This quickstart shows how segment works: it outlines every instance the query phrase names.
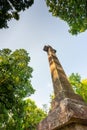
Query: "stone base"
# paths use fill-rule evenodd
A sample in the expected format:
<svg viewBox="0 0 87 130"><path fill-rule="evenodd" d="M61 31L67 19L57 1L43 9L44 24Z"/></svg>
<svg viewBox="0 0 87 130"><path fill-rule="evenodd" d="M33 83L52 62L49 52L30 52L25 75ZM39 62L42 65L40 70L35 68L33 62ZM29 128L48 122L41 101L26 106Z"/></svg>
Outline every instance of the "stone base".
<svg viewBox="0 0 87 130"><path fill-rule="evenodd" d="M62 128L61 128L55 130L87 130L87 126L85 125L78 124L72 123Z"/></svg>
<svg viewBox="0 0 87 130"><path fill-rule="evenodd" d="M58 106L61 101L61 100L68 99L66 98L73 100L77 101L76 100L80 103L78 104L82 104L84 102L83 98L79 95L68 91L61 91L63 92L59 91L61 92L58 92L57 98L56 96L52 101L51 106L52 110L57 107L58 107Z"/></svg>
<svg viewBox="0 0 87 130"><path fill-rule="evenodd" d="M83 102L81 102L77 100L66 98L63 100L62 100L59 102L57 107L55 108L49 113L47 118L46 118L41 122L39 124L37 128L37 130L83 130L87 130L87 110L87 104L86 104ZM73 129L72 127L72 123L74 127ZM77 129L80 128L82 129ZM86 125L85 127L84 125L85 125ZM84 129L82 128L84 127ZM76 124L73 124L74 123ZM69 126L69 129L68 128ZM71 126L71 129L70 128Z"/></svg>

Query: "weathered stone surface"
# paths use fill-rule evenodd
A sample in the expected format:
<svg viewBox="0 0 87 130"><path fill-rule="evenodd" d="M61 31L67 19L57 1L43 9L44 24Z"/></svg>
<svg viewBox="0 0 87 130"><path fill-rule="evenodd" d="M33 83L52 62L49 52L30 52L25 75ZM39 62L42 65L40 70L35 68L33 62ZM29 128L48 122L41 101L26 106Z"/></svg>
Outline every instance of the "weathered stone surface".
<svg viewBox="0 0 87 130"><path fill-rule="evenodd" d="M87 106L84 102L82 103L80 102L79 104L79 101L66 98L67 99L65 99L61 101L60 102L58 106L49 113L48 117L41 122L40 123L38 126L38 130L54 130L58 129L59 130L63 130L59 128L61 128L69 124L74 123L78 123L87 125Z"/></svg>
<svg viewBox="0 0 87 130"><path fill-rule="evenodd" d="M74 93L67 91L61 91L63 92L58 92L58 94L53 100L51 104L51 106L52 110L57 107L58 107L59 104L61 100L64 100L67 96L68 98L69 99L76 100L80 103L84 103L84 101L81 96L78 95Z"/></svg>
<svg viewBox="0 0 87 130"><path fill-rule="evenodd" d="M60 90L61 91L65 91L63 90L67 91L67 90L74 93L73 88L72 90L71 84L70 84L64 71L56 55L56 50L54 49L50 46L45 46L44 49L44 51L46 51L48 55L48 59L50 67L51 75L53 84L54 92L55 96L57 96Z"/></svg>
<svg viewBox="0 0 87 130"><path fill-rule="evenodd" d="M63 127L64 128L56 129L54 130L87 130L87 126L85 125L72 123L68 125Z"/></svg>
<svg viewBox="0 0 87 130"><path fill-rule="evenodd" d="M48 56L49 63L50 67L52 80L53 82L53 86L54 90L55 98L52 102L52 109L49 113L47 117L43 121L38 124L37 129L38 130L87 130L87 105L79 95L75 94L71 86L63 69L57 57L56 56L56 50L54 49L50 46L45 46L44 49L47 52Z"/></svg>

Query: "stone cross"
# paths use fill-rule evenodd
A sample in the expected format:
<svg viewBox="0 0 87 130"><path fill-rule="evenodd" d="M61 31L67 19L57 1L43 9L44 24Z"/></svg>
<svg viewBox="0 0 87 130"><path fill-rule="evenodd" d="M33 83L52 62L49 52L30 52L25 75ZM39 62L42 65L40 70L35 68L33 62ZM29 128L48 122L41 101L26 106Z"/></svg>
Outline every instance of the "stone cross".
<svg viewBox="0 0 87 130"><path fill-rule="evenodd" d="M49 112L47 117L38 124L37 129L38 130L87 130L87 105L84 101L79 95L75 94L71 86L63 69L56 55L56 50L51 47L52 46L48 46L50 45L44 47L44 51L46 51L48 55L48 57L51 73L53 84L55 97L53 101L52 102L52 110Z"/></svg>

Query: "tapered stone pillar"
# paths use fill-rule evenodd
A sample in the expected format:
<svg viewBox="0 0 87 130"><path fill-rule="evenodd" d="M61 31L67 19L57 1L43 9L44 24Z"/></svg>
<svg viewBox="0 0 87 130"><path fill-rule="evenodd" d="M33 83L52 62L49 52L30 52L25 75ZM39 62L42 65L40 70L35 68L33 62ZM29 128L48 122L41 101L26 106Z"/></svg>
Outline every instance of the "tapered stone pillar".
<svg viewBox="0 0 87 130"><path fill-rule="evenodd" d="M56 50L54 49L50 46L45 46L44 49L45 52L46 50L48 57L48 58L51 74L53 85L55 97L53 101L52 102L52 109L49 113L47 117L41 122L39 124L37 128L37 130L87 130L87 105L79 95L75 94L70 83L69 82L65 73L56 55Z"/></svg>

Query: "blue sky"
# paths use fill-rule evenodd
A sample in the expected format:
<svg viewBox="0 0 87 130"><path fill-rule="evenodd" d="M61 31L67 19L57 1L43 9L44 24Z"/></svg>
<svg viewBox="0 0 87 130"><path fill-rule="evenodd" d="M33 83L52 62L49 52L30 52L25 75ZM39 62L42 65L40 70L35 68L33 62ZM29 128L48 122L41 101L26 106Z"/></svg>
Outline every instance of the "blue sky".
<svg viewBox="0 0 87 130"><path fill-rule="evenodd" d="M50 13L48 12L48 8L46 7L45 0L36 0L33 6L29 9L24 12L21 12L20 19L19 21L12 20L9 24L9 29L1 29L0 32L0 47L1 49L5 48L9 48L12 50L22 48L26 49L29 53L31 58L31 62L30 64L33 68L33 73L32 84L33 86L36 90L36 92L31 98L35 100L37 104L37 105L41 106L43 104L48 104L50 100L49 95L51 94L52 90L52 84L49 67L47 56L47 55L43 50L44 45L50 45L57 50L57 55L68 77L72 72L76 73L77 72L83 77L81 78L86 78L87 76L87 62L86 58L87 54L87 45L86 41L87 37L87 31L76 36L72 36L68 31L69 28L67 24L63 21L62 21L58 18L52 17Z"/></svg>

